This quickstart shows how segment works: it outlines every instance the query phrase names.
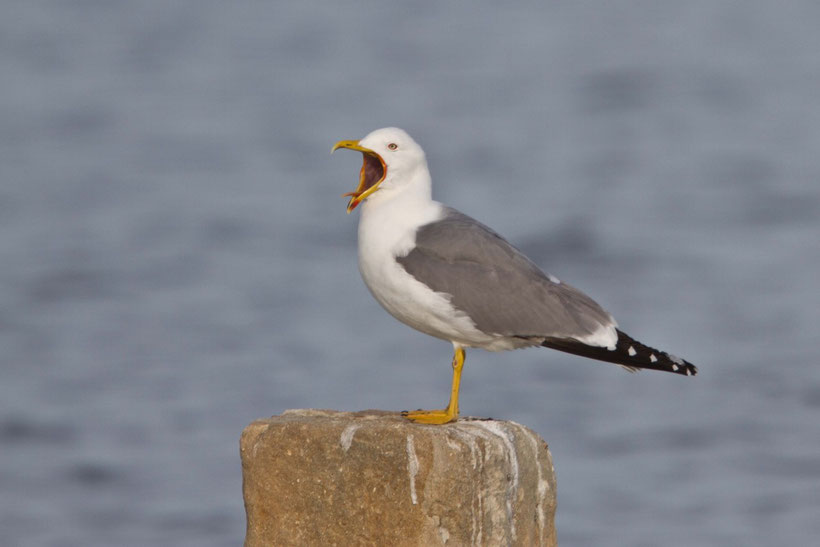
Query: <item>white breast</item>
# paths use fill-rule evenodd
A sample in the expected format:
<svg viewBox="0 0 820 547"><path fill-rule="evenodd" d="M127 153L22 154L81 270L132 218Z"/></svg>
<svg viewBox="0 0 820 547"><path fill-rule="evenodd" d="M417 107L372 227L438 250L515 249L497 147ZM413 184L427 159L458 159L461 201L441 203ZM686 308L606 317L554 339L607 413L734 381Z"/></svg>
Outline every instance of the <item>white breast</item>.
<svg viewBox="0 0 820 547"><path fill-rule="evenodd" d="M359 268L366 285L378 302L392 315L406 324L429 335L468 346L484 347L492 350L497 337L480 332L466 315L454 309L446 295L435 292L406 272L396 261L396 257L406 256L415 245L415 233L419 226L441 219L444 214L443 205L430 200L420 200L417 204L404 199L379 203L375 208L363 203L359 229Z"/></svg>

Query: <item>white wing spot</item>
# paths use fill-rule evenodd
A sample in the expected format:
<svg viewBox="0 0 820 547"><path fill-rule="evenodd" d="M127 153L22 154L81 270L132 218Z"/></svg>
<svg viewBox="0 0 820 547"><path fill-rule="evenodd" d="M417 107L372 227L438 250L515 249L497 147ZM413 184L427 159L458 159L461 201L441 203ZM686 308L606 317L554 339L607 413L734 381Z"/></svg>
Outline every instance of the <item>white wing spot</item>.
<svg viewBox="0 0 820 547"><path fill-rule="evenodd" d="M653 362L657 362L658 359L653 352L651 355L650 353L650 362L655 363Z"/></svg>
<svg viewBox="0 0 820 547"><path fill-rule="evenodd" d="M684 361L680 358L672 354L667 353L668 358L675 363L679 365L684 365Z"/></svg>
<svg viewBox="0 0 820 547"><path fill-rule="evenodd" d="M674 371L678 371L679 370L679 366L677 364L673 364L672 366L672 370Z"/></svg>
<svg viewBox="0 0 820 547"><path fill-rule="evenodd" d="M574 337L579 341L592 346L604 347L608 350L615 351L618 337L615 327L615 323L608 325L599 327L598 330L591 334L582 337L580 336Z"/></svg>
<svg viewBox="0 0 820 547"><path fill-rule="evenodd" d="M635 356L637 353L633 346L631 346L628 348L628 352L629 356Z"/></svg>

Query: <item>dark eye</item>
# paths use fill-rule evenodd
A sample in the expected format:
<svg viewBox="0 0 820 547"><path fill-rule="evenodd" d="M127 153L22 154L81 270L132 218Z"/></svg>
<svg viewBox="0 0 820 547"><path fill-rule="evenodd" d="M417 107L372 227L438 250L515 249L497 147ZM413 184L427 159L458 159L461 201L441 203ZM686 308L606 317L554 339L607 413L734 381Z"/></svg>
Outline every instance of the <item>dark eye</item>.
<svg viewBox="0 0 820 547"><path fill-rule="evenodd" d="M395 143L391 143L387 146L389 150L393 151L397 149L398 147L399 146Z"/></svg>

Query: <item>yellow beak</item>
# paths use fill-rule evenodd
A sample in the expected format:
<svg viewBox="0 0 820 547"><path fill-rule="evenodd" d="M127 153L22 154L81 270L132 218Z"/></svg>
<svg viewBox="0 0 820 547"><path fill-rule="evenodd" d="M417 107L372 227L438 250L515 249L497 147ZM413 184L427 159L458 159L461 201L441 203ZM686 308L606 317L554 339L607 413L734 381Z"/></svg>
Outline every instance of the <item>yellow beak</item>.
<svg viewBox="0 0 820 547"><path fill-rule="evenodd" d="M385 179L387 172L387 168L382 158L375 151L361 146L357 140L343 140L336 143L333 147L331 152L335 152L338 148L344 148L361 152L363 156L363 163L360 173L359 184L355 191L343 194L343 197L351 197L347 207L348 214L365 199L377 190L380 183Z"/></svg>

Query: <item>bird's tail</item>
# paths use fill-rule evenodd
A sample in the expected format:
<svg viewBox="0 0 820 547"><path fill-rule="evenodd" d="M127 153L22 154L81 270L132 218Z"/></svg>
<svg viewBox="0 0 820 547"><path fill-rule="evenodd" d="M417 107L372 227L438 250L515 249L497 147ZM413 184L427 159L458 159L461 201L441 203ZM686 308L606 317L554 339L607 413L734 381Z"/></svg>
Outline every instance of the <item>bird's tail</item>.
<svg viewBox="0 0 820 547"><path fill-rule="evenodd" d="M615 350L610 350L604 347L592 346L573 339L561 338L548 338L540 345L573 354L599 360L618 364L632 371L640 369L650 369L671 372L688 376L693 376L697 374L697 368L691 363L673 355L647 346L633 339L622 331L617 330L618 338Z"/></svg>

